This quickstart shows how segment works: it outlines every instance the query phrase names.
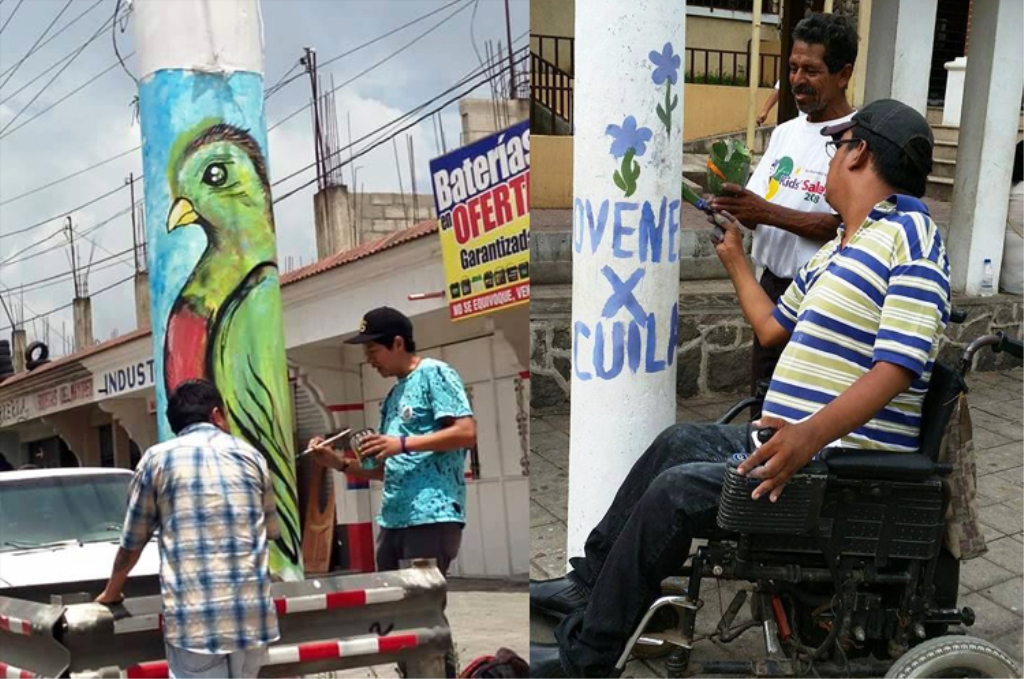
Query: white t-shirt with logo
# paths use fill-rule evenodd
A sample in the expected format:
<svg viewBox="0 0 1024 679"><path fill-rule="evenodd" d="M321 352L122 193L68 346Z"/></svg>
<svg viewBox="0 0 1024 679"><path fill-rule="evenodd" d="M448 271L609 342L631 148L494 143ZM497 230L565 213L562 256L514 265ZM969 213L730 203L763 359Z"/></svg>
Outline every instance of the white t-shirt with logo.
<svg viewBox="0 0 1024 679"><path fill-rule="evenodd" d="M810 123L804 115L779 125L772 134L767 149L747 184L747 189L776 205L804 212L836 214L825 200L825 187L829 163L825 147L828 138L820 134L824 127L852 119L852 113L843 117L819 123ZM793 278L798 270L820 249L825 241L814 241L776 227L761 224L756 227L753 238L752 257L755 264L768 269L778 277Z"/></svg>

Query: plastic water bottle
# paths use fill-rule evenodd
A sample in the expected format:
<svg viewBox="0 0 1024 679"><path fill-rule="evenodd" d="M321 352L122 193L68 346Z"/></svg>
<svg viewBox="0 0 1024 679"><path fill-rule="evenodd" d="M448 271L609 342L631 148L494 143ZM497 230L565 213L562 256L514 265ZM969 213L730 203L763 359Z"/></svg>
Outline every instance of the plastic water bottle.
<svg viewBox="0 0 1024 679"><path fill-rule="evenodd" d="M991 296L995 294L994 283L993 268L991 259L985 259L983 263L983 272L981 282L981 296Z"/></svg>

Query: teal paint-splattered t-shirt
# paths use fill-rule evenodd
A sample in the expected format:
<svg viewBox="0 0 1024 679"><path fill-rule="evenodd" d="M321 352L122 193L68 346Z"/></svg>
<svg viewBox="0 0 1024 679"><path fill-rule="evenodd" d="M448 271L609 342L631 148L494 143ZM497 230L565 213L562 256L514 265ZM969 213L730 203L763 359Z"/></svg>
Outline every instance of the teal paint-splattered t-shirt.
<svg viewBox="0 0 1024 679"><path fill-rule="evenodd" d="M465 522L465 503L466 489L464 477L465 449L445 452L414 452L396 455L386 460L379 525L389 529L444 522ZM473 416L463 383L457 372L444 362L424 357L414 371L396 383L381 406L381 434L412 437L433 433L442 429L441 419Z"/></svg>

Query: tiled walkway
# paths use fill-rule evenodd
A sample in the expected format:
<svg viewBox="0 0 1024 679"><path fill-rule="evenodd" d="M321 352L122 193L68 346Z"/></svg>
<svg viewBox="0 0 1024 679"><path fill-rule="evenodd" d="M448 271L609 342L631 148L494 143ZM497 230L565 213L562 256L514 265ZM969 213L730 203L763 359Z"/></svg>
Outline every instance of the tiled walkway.
<svg viewBox="0 0 1024 679"><path fill-rule="evenodd" d="M970 633L991 640L1020 662L1022 658L1024 557L1024 544L1022 540L1024 439L1024 370L1017 368L1009 371L972 374L968 379L977 464L980 510L989 550L984 556L965 563L961 570L960 605L972 606L978 618ZM569 449L569 410L534 412L531 421L531 577L542 579L564 574L567 509L567 489ZM763 653L761 635L754 629L728 645L707 641L696 644L691 663L712 658L746 660ZM709 421L719 417L738 397L730 395L679 401L678 414L679 421ZM711 579L702 595L705 605L698 616L698 634L710 632L731 600L735 585L723 584L720 593ZM632 661L627 668L626 677L666 676L661 661ZM537 621L531 621L531 638L550 642L550 628Z"/></svg>

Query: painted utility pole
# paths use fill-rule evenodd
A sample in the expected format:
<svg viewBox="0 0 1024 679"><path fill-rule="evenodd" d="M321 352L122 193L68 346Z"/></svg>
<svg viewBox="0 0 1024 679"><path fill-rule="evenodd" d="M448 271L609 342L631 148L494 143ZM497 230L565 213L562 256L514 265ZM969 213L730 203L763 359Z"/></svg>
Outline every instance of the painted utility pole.
<svg viewBox="0 0 1024 679"><path fill-rule="evenodd" d="M268 173L264 96L262 25L258 0L135 0L136 43L141 63L139 94L143 147L147 233L159 438L165 440L172 436L166 417L167 395L186 379L213 379L221 392L232 431L264 454L272 475L282 536L270 544L270 571L287 581L303 578L295 475L292 407L285 352L272 203Z"/></svg>
<svg viewBox="0 0 1024 679"><path fill-rule="evenodd" d="M685 52L685 3L674 0L639 0L630 4L615 0L591 0L575 20L577 70L574 147L573 272L573 337L568 556L581 555L586 536L601 518L630 467L661 430L674 422L676 407L676 354L678 342L679 260L683 122L683 56Z"/></svg>

